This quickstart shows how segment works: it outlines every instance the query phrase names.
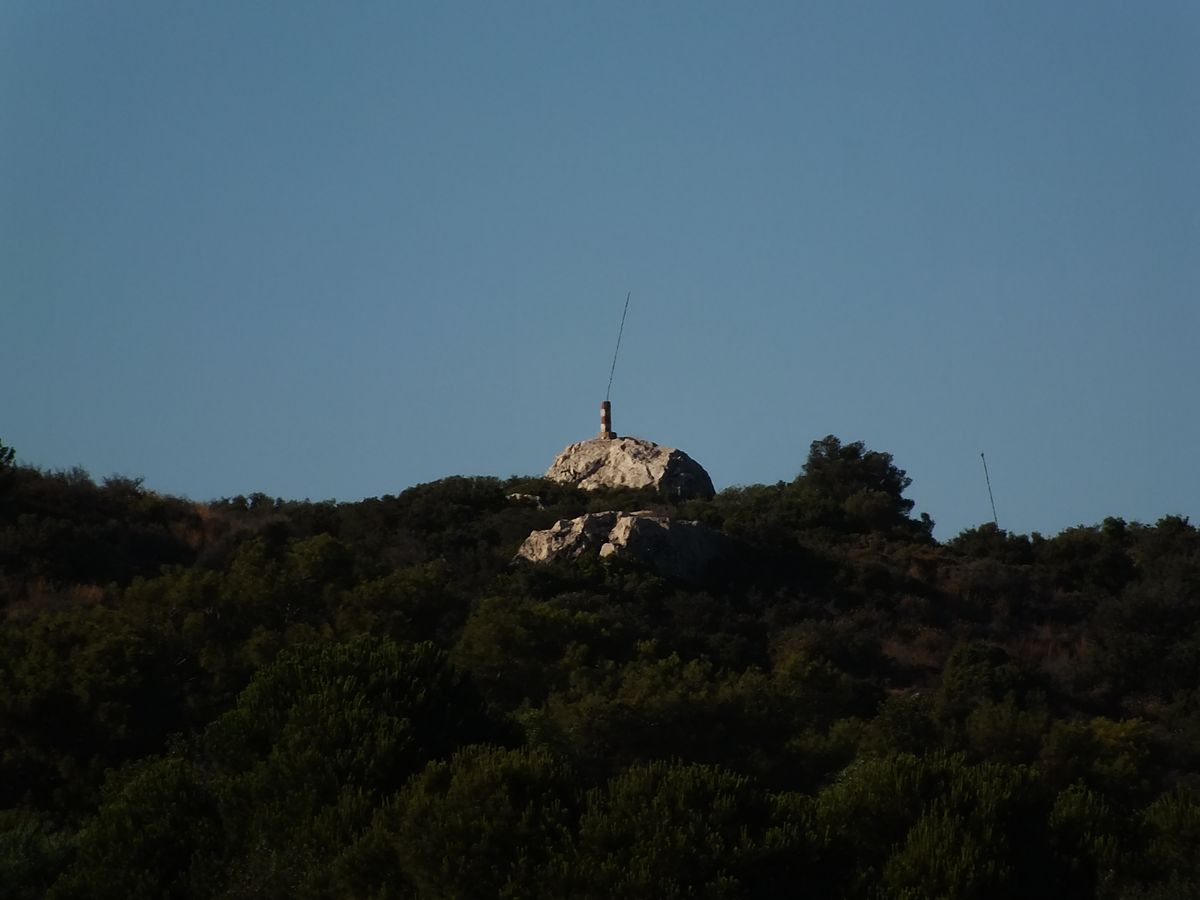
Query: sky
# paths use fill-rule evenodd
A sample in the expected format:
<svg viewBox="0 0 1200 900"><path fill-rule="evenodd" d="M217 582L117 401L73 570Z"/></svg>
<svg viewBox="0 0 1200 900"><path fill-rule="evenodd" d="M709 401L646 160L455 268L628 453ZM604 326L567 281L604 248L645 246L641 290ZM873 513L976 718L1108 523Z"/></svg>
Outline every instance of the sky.
<svg viewBox="0 0 1200 900"><path fill-rule="evenodd" d="M612 390L614 430L683 449L707 468L718 488L793 479L814 441L828 434L891 454L913 480L908 492L944 539L992 519L980 454L985 451L1001 527L1046 534L1113 516L1150 523L1169 513L1200 519L1200 419L1196 404L1200 301L1200 6L1192 2L469 3L2 0L0 29L0 437L26 464L143 478L148 489L204 500L258 491L292 499L360 500L451 475L541 474L565 445L595 434L624 302L632 294Z"/></svg>

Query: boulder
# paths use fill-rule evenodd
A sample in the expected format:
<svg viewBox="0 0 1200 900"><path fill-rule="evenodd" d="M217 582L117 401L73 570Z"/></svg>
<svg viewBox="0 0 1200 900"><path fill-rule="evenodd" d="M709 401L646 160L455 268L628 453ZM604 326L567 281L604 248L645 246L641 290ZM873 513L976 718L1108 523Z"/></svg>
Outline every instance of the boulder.
<svg viewBox="0 0 1200 900"><path fill-rule="evenodd" d="M631 437L599 437L572 444L559 454L545 476L559 482L570 483L588 491L606 487L657 488L669 499L711 498L715 493L710 477L703 467L681 450L662 446L647 440Z"/></svg>
<svg viewBox="0 0 1200 900"><path fill-rule="evenodd" d="M728 539L719 532L697 522L672 519L643 511L631 512L605 511L557 521L550 529L532 532L518 550L517 558L537 563L588 556L630 559L649 565L661 575L693 582L703 581L712 564L728 553Z"/></svg>

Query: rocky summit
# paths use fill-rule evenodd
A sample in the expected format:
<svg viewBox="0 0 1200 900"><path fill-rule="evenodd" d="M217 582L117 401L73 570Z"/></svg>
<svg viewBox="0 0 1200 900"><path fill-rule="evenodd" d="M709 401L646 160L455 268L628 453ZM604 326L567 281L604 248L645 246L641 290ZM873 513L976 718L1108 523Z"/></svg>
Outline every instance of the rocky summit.
<svg viewBox="0 0 1200 900"><path fill-rule="evenodd" d="M613 557L636 560L649 566L662 575L687 581L703 579L712 565L726 553L728 539L724 535L698 522L671 519L646 512L605 511L557 521L550 529L532 532L518 550L517 557L534 562L546 562L592 555L601 558Z"/></svg>
<svg viewBox="0 0 1200 900"><path fill-rule="evenodd" d="M601 437L570 444L555 460L546 474L550 479L575 485L587 491L607 487L656 487L671 499L711 498L715 493L710 477L703 467L681 450L662 446L647 440L631 437L605 438Z"/></svg>

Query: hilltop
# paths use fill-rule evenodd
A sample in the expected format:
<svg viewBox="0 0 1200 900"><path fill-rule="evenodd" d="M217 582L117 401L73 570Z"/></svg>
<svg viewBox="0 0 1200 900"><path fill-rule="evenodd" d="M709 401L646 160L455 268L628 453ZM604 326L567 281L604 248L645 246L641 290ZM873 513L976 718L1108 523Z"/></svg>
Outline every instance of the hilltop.
<svg viewBox="0 0 1200 900"><path fill-rule="evenodd" d="M257 495L197 503L148 491L138 480L24 468L0 451L0 864L13 896L781 897L1182 897L1200 892L1200 531L1176 516L1145 525L1113 518L1048 537L1011 534L988 523L938 543L928 516L914 517L908 479L889 454L830 436L814 442L793 480L684 499L657 488L581 488L546 478L455 477L356 503L292 501ZM589 553L540 565L515 559L529 534L590 514L636 510L660 522L698 522L728 547L701 578L678 577L641 559Z"/></svg>

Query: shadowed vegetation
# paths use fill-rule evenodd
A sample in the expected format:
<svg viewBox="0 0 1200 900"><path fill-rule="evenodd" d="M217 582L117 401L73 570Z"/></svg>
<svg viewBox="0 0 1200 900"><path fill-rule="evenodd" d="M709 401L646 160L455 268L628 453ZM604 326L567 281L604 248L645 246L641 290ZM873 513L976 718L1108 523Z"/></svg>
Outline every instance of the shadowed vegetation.
<svg viewBox="0 0 1200 900"><path fill-rule="evenodd" d="M292 502L256 495L200 504L147 491L139 480L23 468L0 443L0 874L8 897L496 897L1159 898L1200 895L1200 532L1170 515L1151 525L1112 519L1047 538L981 525L940 544L905 492L911 482L890 456L831 436L815 442L794 481L726 489L711 500L676 503L651 491L582 491L536 478L457 477L358 503ZM731 536L737 549L705 585L679 584L625 561L514 565L515 550L530 531L592 510L641 508L705 522Z"/></svg>

